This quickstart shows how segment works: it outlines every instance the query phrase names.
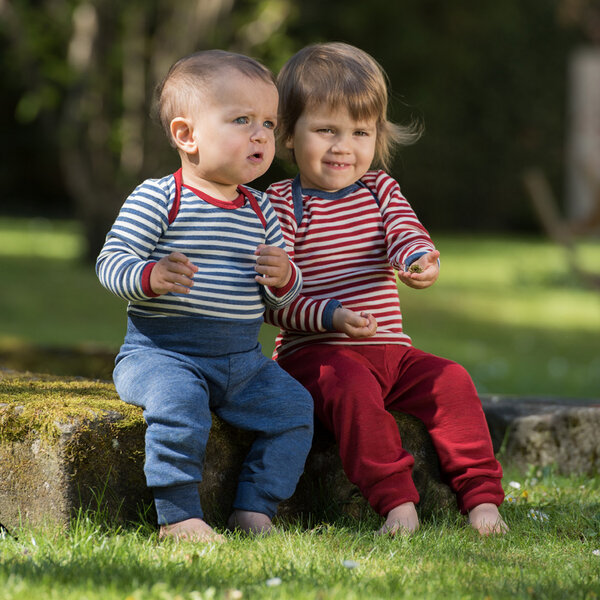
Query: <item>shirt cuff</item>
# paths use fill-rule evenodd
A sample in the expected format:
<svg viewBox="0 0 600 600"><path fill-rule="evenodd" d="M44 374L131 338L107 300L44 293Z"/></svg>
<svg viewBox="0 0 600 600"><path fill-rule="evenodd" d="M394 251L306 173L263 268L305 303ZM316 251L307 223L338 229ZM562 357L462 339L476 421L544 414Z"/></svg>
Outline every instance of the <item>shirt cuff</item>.
<svg viewBox="0 0 600 600"><path fill-rule="evenodd" d="M411 264L412 264L427 253L427 252L422 251L424 252L417 252L408 256L405 260L403 267L403 271L407 271Z"/></svg>
<svg viewBox="0 0 600 600"><path fill-rule="evenodd" d="M323 311L322 316L322 326L328 331L335 331L333 324L333 315L336 309L342 306L341 302L337 300L330 300L326 305Z"/></svg>
<svg viewBox="0 0 600 600"><path fill-rule="evenodd" d="M146 296L151 297L157 297L161 295L153 292L150 283L150 276L153 269L157 263L155 262L149 262L144 268L142 272L142 291Z"/></svg>
<svg viewBox="0 0 600 600"><path fill-rule="evenodd" d="M292 273L288 282L284 287L278 288L270 286L267 286L269 290L274 296L278 297L282 297L286 295L294 286L297 280L297 272L294 264L290 262L292 269Z"/></svg>

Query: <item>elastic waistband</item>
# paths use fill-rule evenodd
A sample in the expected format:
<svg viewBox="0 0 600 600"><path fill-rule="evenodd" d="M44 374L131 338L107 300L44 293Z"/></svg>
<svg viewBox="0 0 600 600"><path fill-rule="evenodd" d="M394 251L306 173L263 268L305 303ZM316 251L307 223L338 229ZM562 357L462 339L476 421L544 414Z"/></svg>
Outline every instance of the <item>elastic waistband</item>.
<svg viewBox="0 0 600 600"><path fill-rule="evenodd" d="M129 316L126 335L124 345L148 346L194 356L219 356L252 350L258 346L258 334L263 321L259 319L248 321L237 321L225 319L198 317L160 317L152 318L133 316Z"/></svg>

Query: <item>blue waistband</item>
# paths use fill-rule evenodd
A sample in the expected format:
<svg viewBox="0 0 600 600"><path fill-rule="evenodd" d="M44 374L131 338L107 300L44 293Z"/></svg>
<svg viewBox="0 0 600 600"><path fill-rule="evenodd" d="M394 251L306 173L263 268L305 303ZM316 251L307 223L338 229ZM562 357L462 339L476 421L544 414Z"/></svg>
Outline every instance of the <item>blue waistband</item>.
<svg viewBox="0 0 600 600"><path fill-rule="evenodd" d="M131 345L152 347L194 356L219 356L252 350L258 346L258 336L263 320L239 321L227 319L200 317L162 317L150 318L129 315L128 320L127 331L123 346Z"/></svg>

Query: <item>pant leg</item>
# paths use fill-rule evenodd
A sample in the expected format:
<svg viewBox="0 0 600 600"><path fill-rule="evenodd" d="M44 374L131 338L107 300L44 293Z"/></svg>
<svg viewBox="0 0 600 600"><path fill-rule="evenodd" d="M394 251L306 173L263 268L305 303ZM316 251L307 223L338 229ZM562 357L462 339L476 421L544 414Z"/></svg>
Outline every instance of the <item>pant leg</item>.
<svg viewBox="0 0 600 600"><path fill-rule="evenodd" d="M173 523L190 518L203 516L197 485L201 481L207 440L211 424L207 385L200 372L184 357L175 353L148 348L129 352L124 356L120 356L113 376L118 393L124 401L143 407L147 428L145 438L145 472L147 484L153 491L159 524Z"/></svg>
<svg viewBox="0 0 600 600"><path fill-rule="evenodd" d="M212 404L213 410L228 423L242 429L255 431L256 438L245 460L240 473L234 508L259 512L272 517L276 512L278 504L292 495L302 472L312 443L313 425L313 408L310 394L272 360L265 358L259 347L255 351L230 355L231 372L230 387L226 398L221 400L215 399Z"/></svg>
<svg viewBox="0 0 600 600"><path fill-rule="evenodd" d="M334 435L338 444L343 467L349 479L359 488L376 512L384 516L394 507L406 502L418 502L419 497L411 476L414 459L403 447L395 419L385 408L381 378L370 362L363 358L362 351L343 346L316 344L293 353L280 362L281 366L309 390L314 400L316 416ZM378 348L382 355L384 346Z"/></svg>
<svg viewBox="0 0 600 600"><path fill-rule="evenodd" d="M395 410L413 415L423 421L427 428L439 457L442 474L456 494L460 510L464 513L480 503L489 502L498 505L503 501L504 495L501 484L502 468L495 458L489 431L481 403L471 378L465 369L457 363L416 349L389 345L386 354L386 369L391 373L395 373L393 387L387 392L386 407L390 410Z"/></svg>

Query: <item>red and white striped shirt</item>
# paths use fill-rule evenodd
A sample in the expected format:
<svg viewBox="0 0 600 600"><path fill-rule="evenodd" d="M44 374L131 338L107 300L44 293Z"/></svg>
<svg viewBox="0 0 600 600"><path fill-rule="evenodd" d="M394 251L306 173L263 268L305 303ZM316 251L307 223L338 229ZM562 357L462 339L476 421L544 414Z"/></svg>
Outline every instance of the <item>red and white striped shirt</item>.
<svg viewBox="0 0 600 600"><path fill-rule="evenodd" d="M394 344L411 345L411 340L402 330L402 317L394 269L404 269L414 256L435 250L431 238L400 191L398 183L384 171L368 171L357 184L333 193L301 188L299 178L285 180L271 185L267 191L269 199L279 218L290 257L303 273L304 283L300 296L284 309L266 311L264 320L281 328L275 344L274 357L281 357L309 344L318 343L341 344ZM357 312L365 311L373 314L379 325L376 334L369 338L353 339L332 329L332 312L340 305ZM297 224L294 210L294 196L303 209L301 219Z"/></svg>

